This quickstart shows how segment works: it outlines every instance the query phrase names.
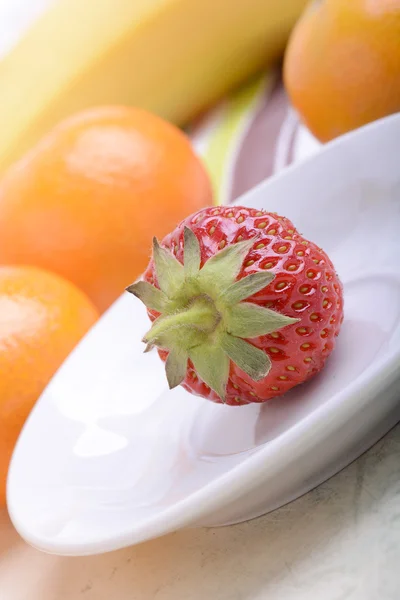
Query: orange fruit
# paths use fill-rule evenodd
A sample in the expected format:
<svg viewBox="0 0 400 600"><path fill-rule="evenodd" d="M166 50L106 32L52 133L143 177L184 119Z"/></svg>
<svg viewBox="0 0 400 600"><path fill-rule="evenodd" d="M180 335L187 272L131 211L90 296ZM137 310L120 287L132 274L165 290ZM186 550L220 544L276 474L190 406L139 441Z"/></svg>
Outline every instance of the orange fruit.
<svg viewBox="0 0 400 600"><path fill-rule="evenodd" d="M148 261L153 235L161 238L188 214L212 203L211 185L205 170L184 133L159 117L139 109L124 107L102 107L83 112L66 120L56 127L30 152L6 173L0 185L0 264L31 264L53 271L72 281L88 295L101 311L105 310L144 269Z"/></svg>
<svg viewBox="0 0 400 600"><path fill-rule="evenodd" d="M14 446L23 425L30 411L49 380L80 339L97 320L98 312L90 300L71 283L54 274L32 267L0 267L0 504L5 504L5 485L9 463Z"/></svg>
<svg viewBox="0 0 400 600"><path fill-rule="evenodd" d="M293 31L285 54L284 71L285 84L292 103L312 133L323 142L375 120L400 110L400 0L324 0L315 2L306 10Z"/></svg>

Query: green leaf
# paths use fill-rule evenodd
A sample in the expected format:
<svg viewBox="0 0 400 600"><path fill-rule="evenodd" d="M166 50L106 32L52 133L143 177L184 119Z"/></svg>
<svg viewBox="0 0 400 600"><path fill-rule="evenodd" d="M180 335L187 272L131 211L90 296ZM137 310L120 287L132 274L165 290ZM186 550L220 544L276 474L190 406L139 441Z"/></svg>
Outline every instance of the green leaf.
<svg viewBox="0 0 400 600"><path fill-rule="evenodd" d="M249 275L235 282L226 289L222 296L223 301L231 305L236 304L258 292L268 285L274 278L274 274L270 272L258 272Z"/></svg>
<svg viewBox="0 0 400 600"><path fill-rule="evenodd" d="M184 350L177 348L173 348L169 353L166 362L166 366L165 366L168 383L171 390L181 384L184 379L186 375L187 368L188 354Z"/></svg>
<svg viewBox="0 0 400 600"><path fill-rule="evenodd" d="M155 237L153 240L153 255L158 283L161 289L170 299L182 285L184 281L184 270L183 266L170 251L160 246L158 241Z"/></svg>
<svg viewBox="0 0 400 600"><path fill-rule="evenodd" d="M217 393L221 400L225 399L227 380L228 382L230 361L225 352L219 346L210 346L209 343L192 348L189 352L189 356L199 377L212 389Z"/></svg>
<svg viewBox="0 0 400 600"><path fill-rule="evenodd" d="M200 285L206 287L217 284L219 288L222 292L234 282L242 266L244 260L246 256L255 243L255 238L241 242L238 242L221 250L207 261L201 270L199 275Z"/></svg>
<svg viewBox="0 0 400 600"><path fill-rule="evenodd" d="M126 288L126 291L134 295L138 298L144 303L146 307L150 309L155 310L161 313L164 311L167 301L168 300L165 294L159 289L147 282L143 281L139 281L131 285Z"/></svg>
<svg viewBox="0 0 400 600"><path fill-rule="evenodd" d="M251 338L267 334L275 331L299 321L299 319L295 319L249 302L242 302L232 307L226 312L225 321L227 331L234 336L245 338Z"/></svg>
<svg viewBox="0 0 400 600"><path fill-rule="evenodd" d="M184 267L185 277L188 278L197 276L200 268L201 255L199 242L196 236L193 231L189 228L185 226L184 231Z"/></svg>
<svg viewBox="0 0 400 600"><path fill-rule="evenodd" d="M269 373L271 366L271 362L267 354L244 340L225 333L221 338L221 344L223 349L232 361L244 372L255 381L258 381L262 379Z"/></svg>

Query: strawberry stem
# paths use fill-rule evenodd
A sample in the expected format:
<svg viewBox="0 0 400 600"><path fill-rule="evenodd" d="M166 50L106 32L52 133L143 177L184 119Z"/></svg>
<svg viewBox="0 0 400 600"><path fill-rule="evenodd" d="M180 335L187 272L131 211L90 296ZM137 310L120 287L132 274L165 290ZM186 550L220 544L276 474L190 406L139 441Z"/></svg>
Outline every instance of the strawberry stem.
<svg viewBox="0 0 400 600"><path fill-rule="evenodd" d="M165 348L175 348L187 350L204 342L207 336L213 334L221 320L221 314L217 311L214 301L206 294L202 294L191 299L187 307L174 313L174 314L160 317L154 322L152 327L146 334L143 339L144 343L161 344L165 344Z"/></svg>

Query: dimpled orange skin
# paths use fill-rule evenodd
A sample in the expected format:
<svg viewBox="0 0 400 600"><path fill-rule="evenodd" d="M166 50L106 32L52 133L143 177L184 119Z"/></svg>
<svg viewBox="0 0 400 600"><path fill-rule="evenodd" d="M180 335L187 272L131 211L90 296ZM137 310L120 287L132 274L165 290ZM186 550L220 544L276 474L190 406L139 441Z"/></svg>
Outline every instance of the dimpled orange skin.
<svg viewBox="0 0 400 600"><path fill-rule="evenodd" d="M286 52L284 66L284 78L287 91L294 106L309 129L320 141L325 142L353 129L400 110L400 0L323 0L312 3L298 22L291 36Z"/></svg>
<svg viewBox="0 0 400 600"><path fill-rule="evenodd" d="M0 505L4 505L7 472L12 452L22 427L37 399L52 376L77 343L98 318L98 311L87 297L72 284L56 275L32 267L0 267Z"/></svg>
<svg viewBox="0 0 400 600"><path fill-rule="evenodd" d="M0 185L0 264L32 264L55 272L72 281L88 295L101 311L105 310L144 269L148 261L152 236L162 237L188 214L212 203L211 185L205 170L186 137L180 130L156 116L141 110L125 107L102 107L83 112L65 121L54 129L27 155L8 171Z"/></svg>

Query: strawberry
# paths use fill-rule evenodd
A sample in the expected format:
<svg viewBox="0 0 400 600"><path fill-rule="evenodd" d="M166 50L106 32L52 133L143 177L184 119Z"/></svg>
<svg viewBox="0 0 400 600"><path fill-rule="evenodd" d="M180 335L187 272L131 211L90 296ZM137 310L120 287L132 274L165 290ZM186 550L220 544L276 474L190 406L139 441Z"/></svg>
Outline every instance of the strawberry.
<svg viewBox="0 0 400 600"><path fill-rule="evenodd" d="M166 362L166 373L170 388L182 384L187 391L214 401L235 405L262 402L282 394L319 372L333 349L343 318L343 299L341 283L330 260L324 251L298 233L292 223L285 217L240 206L203 209L187 218L160 243L154 239L153 256L142 279L126 289L144 301L153 325L143 339L149 349L156 346L162 359Z"/></svg>

